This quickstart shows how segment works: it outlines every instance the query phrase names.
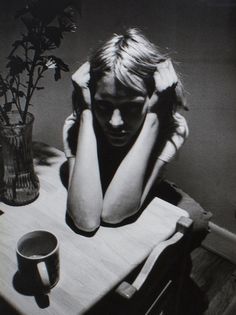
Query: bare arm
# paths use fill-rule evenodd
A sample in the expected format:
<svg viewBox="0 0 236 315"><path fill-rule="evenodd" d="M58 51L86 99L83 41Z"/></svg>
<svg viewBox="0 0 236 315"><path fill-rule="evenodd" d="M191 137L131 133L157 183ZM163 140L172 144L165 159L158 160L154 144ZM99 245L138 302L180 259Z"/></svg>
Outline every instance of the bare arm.
<svg viewBox="0 0 236 315"><path fill-rule="evenodd" d="M172 137L166 141L165 145L162 151L158 157L157 158L150 175L145 185L143 192L141 201L141 205L143 203L149 191L154 183L156 179L159 175L162 169L165 164L170 162L175 156L177 152L183 144L188 136L189 132L188 128L187 123L184 117L178 113L175 113L174 116L173 115L176 124L176 128L172 135Z"/></svg>
<svg viewBox="0 0 236 315"><path fill-rule="evenodd" d="M170 60L166 61L158 65L154 77L157 93L154 93L149 101L149 112L146 117L142 130L135 143L120 165L113 178L106 192L104 199L102 217L105 222L114 223L118 223L137 212L142 205L148 193L162 170L163 166L173 158L180 147L182 145L187 134L187 125L185 119L178 113L175 118L178 123L181 122L172 137L167 141L161 154L157 157L152 170L148 178L146 180L146 173L149 161L158 133L158 120L157 115L151 112L158 100L158 94L170 87L174 87L178 79ZM181 133L178 132L181 128Z"/></svg>
<svg viewBox="0 0 236 315"><path fill-rule="evenodd" d="M72 79L76 92L80 100L82 108L79 109L82 111L80 118L79 130L77 142L77 148L75 157L71 157L68 159L69 165L69 183L67 203L67 210L75 225L80 229L86 231L93 231L99 227L102 208L103 197L100 179L100 175L97 152L97 144L93 126L93 119L91 111L91 98L88 83L90 79L90 65L87 61L73 74Z"/></svg>
<svg viewBox="0 0 236 315"><path fill-rule="evenodd" d="M92 115L91 111L87 109L82 112L81 117L78 139L76 157L69 160L70 174L71 179L69 184L67 206L68 212L76 226L80 229L86 231L92 231L99 227L103 200L98 162L96 138L94 133L92 119Z"/></svg>
<svg viewBox="0 0 236 315"><path fill-rule="evenodd" d="M107 190L103 200L97 152L97 144L93 128L91 111L87 109L82 112L77 148L76 157L69 157L69 163L70 173L69 180L68 203L68 212L72 218L76 226L81 229L87 231L95 230L100 224L100 218L109 223L118 223L137 212L140 208L153 184L161 172L163 165L173 157L178 149L183 143L182 138L175 135L180 141L173 147L172 142L167 141L161 156L157 157L149 178L145 178L149 161L158 133L159 122L156 113L151 112L151 107L158 101L158 94L154 94L149 103L150 112L147 113L143 127L136 141L133 146L119 166ZM171 70L162 65L155 77L157 91L160 92L175 83L176 77L174 74L168 73L175 70L167 65ZM90 95L86 82L81 82L81 78L86 78L86 75L82 77L80 71L72 77L81 89L81 94L88 104L90 101Z"/></svg>
<svg viewBox="0 0 236 315"><path fill-rule="evenodd" d="M114 176L105 194L103 206L102 218L105 222L112 223L118 223L137 212L141 205L141 201L143 193L143 187L148 163L158 132L158 121L156 113L147 113L143 127L134 145L121 163Z"/></svg>
<svg viewBox="0 0 236 315"><path fill-rule="evenodd" d="M173 133L171 138L167 140L163 149L159 156L158 156L154 165L151 173L145 185L142 196L141 203L143 203L148 193L156 179L159 175L164 165L172 160L188 136L189 132L186 120L183 116L176 112L172 115L175 122L176 129ZM183 92L179 86L178 78L173 67L171 60L167 59L166 61L161 63L157 65L157 69L154 74L154 78L156 89L156 93L153 94L150 100L150 111L154 107L158 100L158 94L170 87L175 88L175 92L178 98Z"/></svg>

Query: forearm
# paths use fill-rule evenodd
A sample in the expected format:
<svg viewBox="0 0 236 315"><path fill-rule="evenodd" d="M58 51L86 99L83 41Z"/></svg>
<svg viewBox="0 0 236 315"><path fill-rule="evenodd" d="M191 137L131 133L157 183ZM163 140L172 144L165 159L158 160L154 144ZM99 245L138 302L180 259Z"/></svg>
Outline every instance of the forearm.
<svg viewBox="0 0 236 315"><path fill-rule="evenodd" d="M120 165L113 178L105 194L103 206L102 218L106 222L113 223L117 223L132 215L140 209L146 172L150 156L157 136L158 128L157 118L155 114L149 114L146 118L144 125L137 140L129 152Z"/></svg>
<svg viewBox="0 0 236 315"><path fill-rule="evenodd" d="M186 139L189 133L187 123L184 117L178 113L174 113L174 117L176 125L176 129L173 134L171 138L172 139L167 139L162 151L157 158L154 165L150 175L144 188L141 203L143 203L149 191L154 183L161 174L164 166L174 158L177 152L181 147Z"/></svg>
<svg viewBox="0 0 236 315"><path fill-rule="evenodd" d="M72 177L74 170L75 161L75 157L69 157L68 160L68 164L69 172L68 176L69 174L68 179L68 187L70 187L70 185Z"/></svg>
<svg viewBox="0 0 236 315"><path fill-rule="evenodd" d="M142 205L146 198L149 192L153 185L158 179L158 176L160 179L163 173L163 169L166 164L167 163L163 161L158 158L157 158L154 165L150 175L148 178L147 182L145 183L145 187L144 187L141 199L141 205Z"/></svg>
<svg viewBox="0 0 236 315"><path fill-rule="evenodd" d="M74 162L70 161L73 168L70 175L71 179L69 183L67 208L69 214L78 228L87 231L95 230L100 224L100 220L102 208L102 202L103 198L102 193L97 153L97 145L92 123L92 116L90 110L84 110L81 116L80 126L78 140L76 156Z"/></svg>

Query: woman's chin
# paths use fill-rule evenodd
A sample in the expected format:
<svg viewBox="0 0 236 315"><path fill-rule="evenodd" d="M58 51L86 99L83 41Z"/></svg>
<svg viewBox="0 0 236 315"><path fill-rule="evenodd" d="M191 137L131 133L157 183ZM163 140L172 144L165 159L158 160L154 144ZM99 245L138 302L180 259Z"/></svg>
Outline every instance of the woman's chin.
<svg viewBox="0 0 236 315"><path fill-rule="evenodd" d="M127 146L130 142L131 141L130 137L127 137L127 135L121 136L106 135L108 136L106 137L110 145L114 146L115 147L123 147Z"/></svg>

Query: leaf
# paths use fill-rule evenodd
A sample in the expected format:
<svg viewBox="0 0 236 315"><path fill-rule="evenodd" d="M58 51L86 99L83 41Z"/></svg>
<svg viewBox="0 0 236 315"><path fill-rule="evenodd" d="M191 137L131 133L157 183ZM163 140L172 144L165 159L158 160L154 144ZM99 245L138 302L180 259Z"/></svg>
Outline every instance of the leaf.
<svg viewBox="0 0 236 315"><path fill-rule="evenodd" d="M8 87L3 78L0 73L0 97L2 96L8 91Z"/></svg>
<svg viewBox="0 0 236 315"><path fill-rule="evenodd" d="M78 28L76 24L65 16L63 15L58 18L58 20L60 27L63 32L75 32L77 29Z"/></svg>
<svg viewBox="0 0 236 315"><path fill-rule="evenodd" d="M16 47L21 46L24 42L24 40L17 40L11 45L16 48Z"/></svg>
<svg viewBox="0 0 236 315"><path fill-rule="evenodd" d="M39 22L37 20L30 17L22 17L21 19L24 24L30 33L33 29L35 29L39 24Z"/></svg>
<svg viewBox="0 0 236 315"><path fill-rule="evenodd" d="M16 10L15 18L17 18L29 12L29 8L28 7L24 7L26 8L21 9L17 11Z"/></svg>
<svg viewBox="0 0 236 315"><path fill-rule="evenodd" d="M53 42L49 40L48 39L46 36L41 36L40 41L40 46L41 52L43 52L47 50L55 49L57 47L54 42Z"/></svg>
<svg viewBox="0 0 236 315"><path fill-rule="evenodd" d="M26 94L22 91L17 91L17 93L16 94L20 97L24 97L25 95Z"/></svg>
<svg viewBox="0 0 236 315"><path fill-rule="evenodd" d="M12 110L12 106L13 102L8 102L9 103L5 103L3 106L4 110L7 112L8 112Z"/></svg>
<svg viewBox="0 0 236 315"><path fill-rule="evenodd" d="M22 87L27 88L27 85L23 84L25 83L20 83L20 86L24 86Z"/></svg>
<svg viewBox="0 0 236 315"><path fill-rule="evenodd" d="M7 65L7 66L5 67L10 68L10 75L13 76L14 76L23 72L26 68L26 63L18 56L12 56L8 58L10 60Z"/></svg>
<svg viewBox="0 0 236 315"><path fill-rule="evenodd" d="M43 87L36 87L37 90L43 90L45 88Z"/></svg>
<svg viewBox="0 0 236 315"><path fill-rule="evenodd" d="M0 97L4 96L5 92L4 90L0 88Z"/></svg>
<svg viewBox="0 0 236 315"><path fill-rule="evenodd" d="M55 18L63 13L69 6L73 5L73 6L80 14L81 10L81 1L79 0L28 0L27 3L27 7L22 9L17 12L16 17L18 17L26 14L27 13L31 14L34 18L40 21L45 25L49 25Z"/></svg>
<svg viewBox="0 0 236 315"><path fill-rule="evenodd" d="M56 63L58 67L59 69L60 67L60 70L67 72L69 71L69 66L62 61L63 60L57 57L53 56L52 56Z"/></svg>
<svg viewBox="0 0 236 315"><path fill-rule="evenodd" d="M33 46L30 46L32 50L36 50L40 49L40 45L41 41L42 38L36 33L31 31L31 33L30 31L26 37L27 42L28 42Z"/></svg>
<svg viewBox="0 0 236 315"><path fill-rule="evenodd" d="M12 86L14 82L14 78L12 76L9 81L9 85Z"/></svg>
<svg viewBox="0 0 236 315"><path fill-rule="evenodd" d="M40 58L38 62L37 61L36 66L38 66L38 75L41 70L41 67L44 67L45 65L45 60L42 58Z"/></svg>
<svg viewBox="0 0 236 315"><path fill-rule="evenodd" d="M21 47L25 48L24 45L25 41L24 39L24 35L22 40L17 40L12 44L13 48L9 54L8 59L11 58L11 57L19 47L19 46L23 46Z"/></svg>
<svg viewBox="0 0 236 315"><path fill-rule="evenodd" d="M12 87L11 86L11 91L16 94L16 95L20 97L24 97L25 95L26 94L22 91L17 89L18 88Z"/></svg>
<svg viewBox="0 0 236 315"><path fill-rule="evenodd" d="M57 81L61 78L61 73L60 68L55 68L54 78L56 82Z"/></svg>
<svg viewBox="0 0 236 315"><path fill-rule="evenodd" d="M14 93L18 92L16 91L18 90L14 87L11 87L11 91Z"/></svg>
<svg viewBox="0 0 236 315"><path fill-rule="evenodd" d="M45 35L50 41L56 45L56 47L59 47L61 43L62 35L60 28L53 26L48 26L50 27L46 27L45 34Z"/></svg>

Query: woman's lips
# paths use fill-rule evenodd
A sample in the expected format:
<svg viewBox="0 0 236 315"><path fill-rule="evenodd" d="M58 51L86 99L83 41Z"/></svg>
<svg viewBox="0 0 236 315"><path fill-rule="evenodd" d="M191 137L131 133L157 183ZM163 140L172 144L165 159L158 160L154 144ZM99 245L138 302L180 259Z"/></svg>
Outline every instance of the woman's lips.
<svg viewBox="0 0 236 315"><path fill-rule="evenodd" d="M109 137L116 138L122 138L126 136L127 134L127 132L123 131L118 132L108 131L107 134Z"/></svg>

